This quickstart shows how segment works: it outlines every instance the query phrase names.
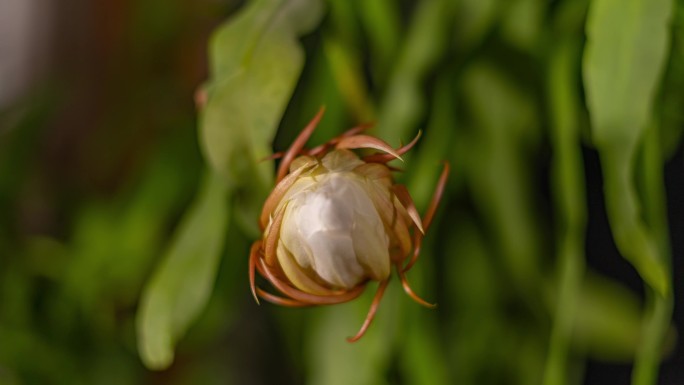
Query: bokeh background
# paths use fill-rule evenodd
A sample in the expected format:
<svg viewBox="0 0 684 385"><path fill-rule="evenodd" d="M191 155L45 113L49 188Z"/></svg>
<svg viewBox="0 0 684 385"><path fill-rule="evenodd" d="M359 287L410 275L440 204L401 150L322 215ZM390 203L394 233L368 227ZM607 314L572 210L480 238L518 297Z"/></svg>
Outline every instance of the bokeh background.
<svg viewBox="0 0 684 385"><path fill-rule="evenodd" d="M100 0L1 0L0 5L0 384L630 384L684 384L684 354L676 337L684 325L681 296L684 272L684 154L681 137L684 121L684 5L681 1L611 0L251 0ZM374 283L358 301L330 307L293 309L254 303L248 287L247 260L250 243L257 238L256 214L273 181L273 162L259 162L266 154L285 149L322 104L327 113L310 143L316 145L360 122L377 122L371 132L397 146L424 132L397 179L408 186L420 211L427 207L444 159L453 167L438 215L409 279L420 296L439 304L434 311L411 302L394 279L367 335L355 345L345 341L361 324L373 295Z"/></svg>

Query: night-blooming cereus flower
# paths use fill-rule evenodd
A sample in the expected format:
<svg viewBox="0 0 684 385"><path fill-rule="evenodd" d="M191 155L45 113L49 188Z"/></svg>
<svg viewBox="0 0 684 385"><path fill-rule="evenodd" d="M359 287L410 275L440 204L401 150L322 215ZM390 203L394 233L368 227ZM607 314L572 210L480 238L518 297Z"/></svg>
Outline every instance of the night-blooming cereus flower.
<svg viewBox="0 0 684 385"><path fill-rule="evenodd" d="M419 303L429 307L434 306L417 297L408 284L405 273L412 267L418 256L423 236L432 219L448 176L448 164L444 168L431 203L424 217L420 217L406 188L393 182L392 168L385 164L394 159L398 159L416 143L418 137L406 146L396 149L377 138L361 134L366 126L354 128L327 143L309 150L303 147L322 116L323 108L301 133L287 152L275 156L282 156L275 188L265 202L259 221L264 236L253 244L250 256L250 284L256 300L260 297L277 304L288 306L304 306L334 304L350 301L360 295L369 281L379 281L379 286L365 322L357 334L348 340L356 341L364 334L373 318L389 280L391 267L395 267L406 293ZM255 281L257 272L273 285L281 294L276 295L257 287ZM371 148L382 152L360 158L351 149Z"/></svg>

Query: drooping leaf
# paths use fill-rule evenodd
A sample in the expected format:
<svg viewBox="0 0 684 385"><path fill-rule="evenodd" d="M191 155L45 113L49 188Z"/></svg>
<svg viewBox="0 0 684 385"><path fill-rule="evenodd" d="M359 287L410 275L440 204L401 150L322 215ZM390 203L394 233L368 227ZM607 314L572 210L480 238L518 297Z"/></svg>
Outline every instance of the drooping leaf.
<svg viewBox="0 0 684 385"><path fill-rule="evenodd" d="M295 86L303 65L304 55L297 38L311 29L321 16L321 3L317 0L255 0L247 5L237 16L224 24L213 36L210 46L210 80L205 88L206 102L201 112L201 125L200 134L202 147L209 164L232 188L249 192L244 194L237 190L236 214L249 230L256 232L256 215L268 191L273 177L272 162L261 162L271 151L271 144L277 128Z"/></svg>
<svg viewBox="0 0 684 385"><path fill-rule="evenodd" d="M672 0L597 0L591 3L586 27L587 39L583 63L584 82L591 119L594 141L600 152L605 181L605 190L608 214L614 238L621 254L632 263L645 281L663 296L670 291L670 283L656 245L640 217L640 206L633 183L633 165L635 153L651 116L655 92L667 57L670 37L669 27L673 6Z"/></svg>
<svg viewBox="0 0 684 385"><path fill-rule="evenodd" d="M136 321L139 353L146 366L152 369L163 369L169 366L173 360L175 344L202 310L208 300L213 286L226 232L227 222L229 215L225 188L222 179L211 173L205 180L193 206L187 211L178 228L162 262L144 290Z"/></svg>
<svg viewBox="0 0 684 385"><path fill-rule="evenodd" d="M669 37L669 26L673 5L671 0L595 0L590 6L586 29L588 39L584 59L584 79L593 128L594 140L599 147L606 147L612 144L627 146L632 149L645 130L652 109L657 83L660 78L668 51Z"/></svg>

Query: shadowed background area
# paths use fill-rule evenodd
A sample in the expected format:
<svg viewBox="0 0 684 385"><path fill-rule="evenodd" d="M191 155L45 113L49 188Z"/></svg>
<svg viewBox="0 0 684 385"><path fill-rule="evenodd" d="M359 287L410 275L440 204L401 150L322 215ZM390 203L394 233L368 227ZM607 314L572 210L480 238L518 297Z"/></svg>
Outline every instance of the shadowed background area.
<svg viewBox="0 0 684 385"><path fill-rule="evenodd" d="M6 0L0 3L0 384L607 384L683 384L684 355L677 338L684 324L681 296L684 272L684 152L681 135L684 124L684 6L681 2L629 0L630 7L613 0L401 0L191 0L88 1ZM247 279L249 246L259 235L256 225L262 201L272 187L275 162L261 160L272 152L285 150L322 104L327 112L308 144L311 148L361 122L377 122L370 132L396 147L423 133L395 178L409 189L421 213L427 208L444 159L453 169L441 205L409 280L420 296L438 304L437 310L427 310L407 298L394 276L368 334L355 344L345 342L362 324L377 283L353 303L297 310L253 301Z"/></svg>

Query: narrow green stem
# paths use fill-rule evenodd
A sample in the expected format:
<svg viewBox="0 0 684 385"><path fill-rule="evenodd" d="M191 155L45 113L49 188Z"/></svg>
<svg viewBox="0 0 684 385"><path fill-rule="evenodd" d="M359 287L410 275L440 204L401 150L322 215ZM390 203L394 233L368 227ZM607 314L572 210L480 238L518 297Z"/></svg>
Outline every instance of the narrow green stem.
<svg viewBox="0 0 684 385"><path fill-rule="evenodd" d="M644 212L646 221L658 247L659 254L663 261L668 275L671 275L671 262L667 220L663 172L663 160L658 133L658 128L655 124L647 131L641 165L643 178L642 183L644 187ZM646 310L643 325L640 347L636 354L635 365L632 375L632 385L651 385L657 383L659 366L663 352L663 346L670 326L673 307L673 297L670 291L664 296L647 287Z"/></svg>
<svg viewBox="0 0 684 385"><path fill-rule="evenodd" d="M575 245L582 244L581 240L576 239L572 240L568 239L561 251L560 270L560 287L557 305L554 315L554 323L551 334L550 347L544 374L544 385L561 385L567 383L568 374L567 369L570 352L570 343L575 311L577 304L577 299L584 273L584 261L582 253Z"/></svg>
<svg viewBox="0 0 684 385"><path fill-rule="evenodd" d="M636 356L634 369L632 375L632 385L650 385L657 384L658 372L663 350L664 340L670 325L673 305L673 300L671 295L663 297L655 293L649 289L649 294L647 297L647 307L642 332L642 341Z"/></svg>
<svg viewBox="0 0 684 385"><path fill-rule="evenodd" d="M576 40L567 38L557 46L551 59L549 83L552 118L552 126L551 137L555 155L552 170L556 210L559 214L558 227L558 285L549 350L544 375L544 385L562 385L567 383L571 339L579 293L584 275L585 265L583 253L586 205L583 190L582 162L579 152L579 130L576 118L578 111L576 103L577 91L573 86L575 78L577 58L580 52Z"/></svg>

